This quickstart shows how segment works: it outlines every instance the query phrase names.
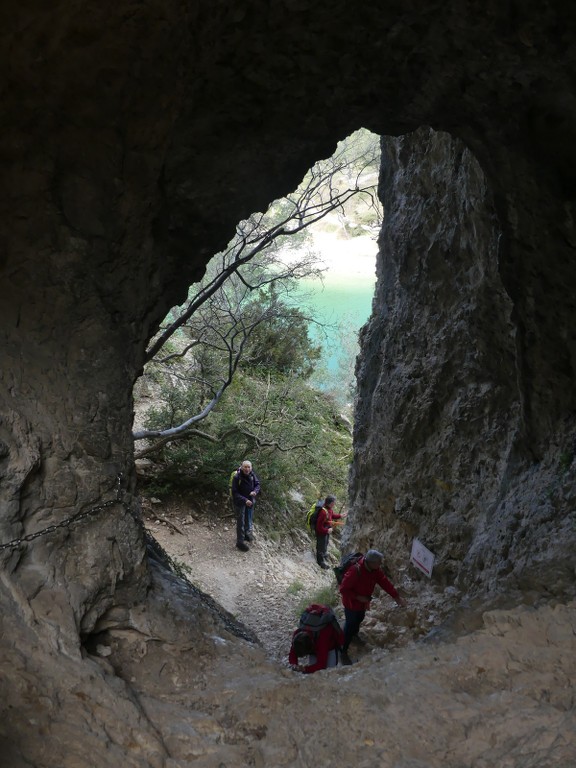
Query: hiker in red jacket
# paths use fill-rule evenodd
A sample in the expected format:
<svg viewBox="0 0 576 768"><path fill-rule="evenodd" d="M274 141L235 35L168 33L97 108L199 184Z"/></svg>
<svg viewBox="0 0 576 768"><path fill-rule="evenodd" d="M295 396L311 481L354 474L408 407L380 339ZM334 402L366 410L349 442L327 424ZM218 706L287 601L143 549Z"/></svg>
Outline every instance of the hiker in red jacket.
<svg viewBox="0 0 576 768"><path fill-rule="evenodd" d="M316 556L318 565L323 569L331 568L327 561L327 552L329 539L329 535L333 529L332 520L340 520L346 517L347 513L335 513L333 509L336 499L333 495L329 495L325 497L324 503L317 516L315 531L316 537Z"/></svg>
<svg viewBox="0 0 576 768"><path fill-rule="evenodd" d="M320 630L315 642L310 633L304 630L298 629L294 632L288 660L293 670L305 673L310 673L336 666L338 662L338 651L344 640L344 634L340 628L336 629L332 624L328 624ZM309 656L309 663L305 665L299 664L299 658L303 656Z"/></svg>
<svg viewBox="0 0 576 768"><path fill-rule="evenodd" d="M344 639L341 656L342 664L352 664L348 654L348 649L352 640L357 637L361 624L369 607L374 589L377 584L389 594L402 608L407 604L381 569L384 556L376 550L368 550L362 559L346 571L340 586L340 591L345 614Z"/></svg>

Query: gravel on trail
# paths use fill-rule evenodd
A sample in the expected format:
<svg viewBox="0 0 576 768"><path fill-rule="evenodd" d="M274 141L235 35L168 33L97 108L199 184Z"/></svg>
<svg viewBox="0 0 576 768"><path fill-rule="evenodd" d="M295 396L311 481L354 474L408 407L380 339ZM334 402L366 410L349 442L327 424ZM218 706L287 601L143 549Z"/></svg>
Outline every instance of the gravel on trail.
<svg viewBox="0 0 576 768"><path fill-rule="evenodd" d="M189 580L254 632L272 661L286 665L292 634L298 623L299 614L308 602L316 602L320 593L336 585L333 571L319 569L315 559L315 543L305 530L281 543L275 542L261 532L255 519L255 534L248 553L236 549L235 526L232 516L215 502L207 512L194 509L184 500L168 501L146 498L142 502L145 526L166 552L183 570Z"/></svg>

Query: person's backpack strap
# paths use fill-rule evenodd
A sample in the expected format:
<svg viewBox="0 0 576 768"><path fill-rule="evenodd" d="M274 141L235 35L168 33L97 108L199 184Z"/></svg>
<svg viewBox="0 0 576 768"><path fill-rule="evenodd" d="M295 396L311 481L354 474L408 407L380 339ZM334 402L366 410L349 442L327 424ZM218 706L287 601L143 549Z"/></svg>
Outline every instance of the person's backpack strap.
<svg viewBox="0 0 576 768"><path fill-rule="evenodd" d="M234 479L238 474L240 472L240 468L238 468L233 471L230 476L229 481L229 493L231 498L233 498L233 483Z"/></svg>

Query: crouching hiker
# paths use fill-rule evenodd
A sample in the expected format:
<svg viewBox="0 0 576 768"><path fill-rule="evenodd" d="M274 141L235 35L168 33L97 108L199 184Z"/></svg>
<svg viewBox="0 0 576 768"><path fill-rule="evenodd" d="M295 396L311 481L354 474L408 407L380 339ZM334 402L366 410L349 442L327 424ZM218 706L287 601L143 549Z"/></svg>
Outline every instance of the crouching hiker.
<svg viewBox="0 0 576 768"><path fill-rule="evenodd" d="M305 673L311 673L328 668L335 667L338 663L338 655L344 639L344 635L332 609L328 606L312 604L301 614L299 627L293 634L288 660L293 670ZM308 655L308 664L300 664L299 659Z"/></svg>
<svg viewBox="0 0 576 768"><path fill-rule="evenodd" d="M349 645L357 636L366 612L370 607L370 603L374 589L377 584L389 594L402 608L407 604L381 569L384 557L378 550L368 550L363 557L346 571L340 585L340 591L345 614L344 639L341 657L342 664L352 664L348 652Z"/></svg>

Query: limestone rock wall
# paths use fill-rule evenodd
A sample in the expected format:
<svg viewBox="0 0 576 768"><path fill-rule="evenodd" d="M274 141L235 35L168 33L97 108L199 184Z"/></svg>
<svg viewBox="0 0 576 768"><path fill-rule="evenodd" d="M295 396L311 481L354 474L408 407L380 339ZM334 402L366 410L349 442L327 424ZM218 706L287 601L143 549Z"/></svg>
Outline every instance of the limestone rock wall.
<svg viewBox="0 0 576 768"><path fill-rule="evenodd" d="M397 562L405 561L415 535L437 555L433 579L441 585L456 585L468 594L484 589L497 595L513 589L558 594L574 592L573 550L576 533L574 513L574 421L571 416L572 392L561 384L548 388L543 404L543 378L550 382L550 365L561 370L563 357L573 355L572 334L559 327L544 356L559 355L537 367L535 341L544 328L534 325L544 312L518 293L520 274L510 272L510 261L525 261L519 254L526 238L532 237L530 251L547 250L549 259L530 280L530 292L556 284L552 311L556 317L570 306L570 287L558 284L556 272L566 267L550 253L550 243L522 218L513 194L504 207L470 151L448 135L422 129L408 136L385 139L381 191L386 217L380 241L377 293L372 317L364 329L357 371L359 381L352 476L354 523L347 528L350 547L373 542L385 548ZM517 218L513 237L507 222Z"/></svg>

